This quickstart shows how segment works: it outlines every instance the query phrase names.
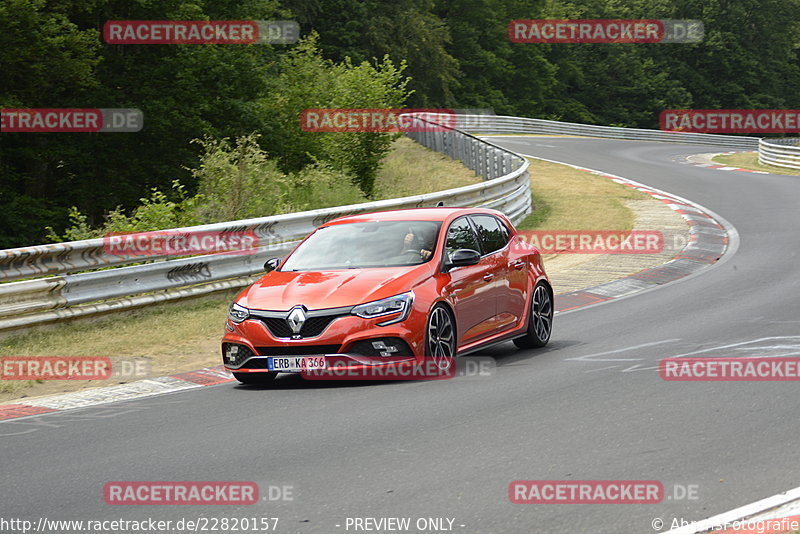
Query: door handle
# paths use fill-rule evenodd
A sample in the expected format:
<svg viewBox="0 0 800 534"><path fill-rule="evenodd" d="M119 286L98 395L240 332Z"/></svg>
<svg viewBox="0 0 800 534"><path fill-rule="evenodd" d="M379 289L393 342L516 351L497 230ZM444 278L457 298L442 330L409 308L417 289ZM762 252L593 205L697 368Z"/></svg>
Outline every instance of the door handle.
<svg viewBox="0 0 800 534"><path fill-rule="evenodd" d="M483 280L489 282L487 281L491 281L494 278L494 274L488 273L483 276Z"/></svg>
<svg viewBox="0 0 800 534"><path fill-rule="evenodd" d="M511 265L514 269L518 270L522 270L523 269L525 265L524 261L518 260L519 261L512 262Z"/></svg>

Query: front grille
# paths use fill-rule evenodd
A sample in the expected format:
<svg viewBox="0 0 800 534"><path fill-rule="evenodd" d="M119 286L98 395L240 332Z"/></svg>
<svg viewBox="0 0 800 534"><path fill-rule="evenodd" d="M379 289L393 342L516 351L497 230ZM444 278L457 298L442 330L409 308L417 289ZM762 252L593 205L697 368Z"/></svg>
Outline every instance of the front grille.
<svg viewBox="0 0 800 534"><path fill-rule="evenodd" d="M222 353L223 363L232 367L238 367L243 362L254 355L252 351L247 346L238 344L226 343L222 343ZM231 352L229 348L237 348L235 352Z"/></svg>
<svg viewBox="0 0 800 534"><path fill-rule="evenodd" d="M342 316L341 314L329 315L313 316L307 317L299 333L301 338L314 337L319 336L328 326L335 319ZM269 330L272 335L277 338L291 338L295 335L284 318L270 317L260 318Z"/></svg>
<svg viewBox="0 0 800 534"><path fill-rule="evenodd" d="M296 346L278 346L256 347L259 354L265 356L306 356L315 355L334 354L338 353L341 345L300 345Z"/></svg>

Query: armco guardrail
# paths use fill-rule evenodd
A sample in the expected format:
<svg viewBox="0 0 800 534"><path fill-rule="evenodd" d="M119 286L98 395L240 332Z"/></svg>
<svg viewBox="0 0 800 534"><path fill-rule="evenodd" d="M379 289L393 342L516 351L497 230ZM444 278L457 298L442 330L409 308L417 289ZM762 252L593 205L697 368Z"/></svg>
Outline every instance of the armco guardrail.
<svg viewBox="0 0 800 534"><path fill-rule="evenodd" d="M782 139L761 139L758 146L759 163L763 165L770 165L800 170L800 138L786 138Z"/></svg>
<svg viewBox="0 0 800 534"><path fill-rule="evenodd" d="M318 210L186 228L167 230L172 233L195 234L213 232L254 232L261 245L255 253L246 255L214 254L175 259L164 257L108 254L101 239L51 244L0 251L0 281L9 282L0 284L0 332L70 318L134 308L164 301L181 299L247 285L263 272L263 263L268 258L286 254L303 237L319 225L339 216L375 211L436 205L440 201L449 206L480 206L501 210L517 223L531 210L529 162L521 156L458 130L438 125L435 130L410 134L417 142L460 160L484 179L482 183L434 193Z"/></svg>
<svg viewBox="0 0 800 534"><path fill-rule="evenodd" d="M505 116L477 115L463 116L459 116L456 125L460 128L462 122L465 129L473 133L509 133L582 136L634 140L711 145L744 150L757 150L760 138L726 135L677 132L657 130L601 126L536 119Z"/></svg>
<svg viewBox="0 0 800 534"><path fill-rule="evenodd" d="M165 257L107 254L100 239L43 245L0 251L0 282L10 282L0 284L0 331L69 318L132 308L162 301L180 299L246 285L260 275L266 258L285 254L305 235L324 222L343 215L399 208L430 206L440 201L450 206L483 206L501 210L516 222L530 212L529 163L519 155L465 133L509 133L565 135L712 145L734 149L755 150L759 145L759 138L599 126L536 119L485 115L457 115L456 129L443 126L406 134L421 144L460 160L484 179L483 183L436 193L305 212L171 230L176 233L254 232L261 244L256 253L249 255L213 254L176 259Z"/></svg>

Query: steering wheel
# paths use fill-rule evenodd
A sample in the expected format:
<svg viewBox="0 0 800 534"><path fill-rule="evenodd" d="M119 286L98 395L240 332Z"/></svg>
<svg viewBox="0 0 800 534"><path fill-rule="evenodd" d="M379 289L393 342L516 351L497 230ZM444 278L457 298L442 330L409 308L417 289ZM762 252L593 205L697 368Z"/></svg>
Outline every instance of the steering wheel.
<svg viewBox="0 0 800 534"><path fill-rule="evenodd" d="M422 259L422 256L421 251L410 249L409 250L403 251L401 255L404 259L413 260L418 260Z"/></svg>

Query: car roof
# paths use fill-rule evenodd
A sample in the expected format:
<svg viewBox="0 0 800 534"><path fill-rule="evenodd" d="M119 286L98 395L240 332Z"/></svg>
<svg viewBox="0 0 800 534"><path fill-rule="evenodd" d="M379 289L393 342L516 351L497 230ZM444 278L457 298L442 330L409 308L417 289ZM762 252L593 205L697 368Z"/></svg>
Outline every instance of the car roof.
<svg viewBox="0 0 800 534"><path fill-rule="evenodd" d="M361 214L346 216L338 218L326 223L326 225L362 222L389 221L444 221L461 215L481 213L494 214L498 214L493 210L474 208L438 207L433 207L429 208L416 208L386 211Z"/></svg>

